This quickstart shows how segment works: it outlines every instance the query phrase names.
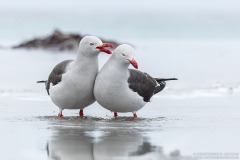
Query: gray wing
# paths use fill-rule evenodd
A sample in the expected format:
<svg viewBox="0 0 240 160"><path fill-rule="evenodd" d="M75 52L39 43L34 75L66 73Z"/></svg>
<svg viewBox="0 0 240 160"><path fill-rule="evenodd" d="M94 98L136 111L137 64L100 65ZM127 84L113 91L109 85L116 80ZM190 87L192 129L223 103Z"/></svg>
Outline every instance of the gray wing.
<svg viewBox="0 0 240 160"><path fill-rule="evenodd" d="M66 60L56 65L52 71L49 76L46 84L46 88L48 95L50 95L49 91L50 87L51 82L53 86L58 84L61 80L62 79L62 75L66 72L66 68L69 63L73 61L71 60Z"/></svg>
<svg viewBox="0 0 240 160"><path fill-rule="evenodd" d="M129 88L136 92L142 97L145 102L149 102L152 96L157 93L164 89L164 88L166 84L165 82L158 83L154 78L147 74L137 70L129 69L130 75L129 79L128 77Z"/></svg>

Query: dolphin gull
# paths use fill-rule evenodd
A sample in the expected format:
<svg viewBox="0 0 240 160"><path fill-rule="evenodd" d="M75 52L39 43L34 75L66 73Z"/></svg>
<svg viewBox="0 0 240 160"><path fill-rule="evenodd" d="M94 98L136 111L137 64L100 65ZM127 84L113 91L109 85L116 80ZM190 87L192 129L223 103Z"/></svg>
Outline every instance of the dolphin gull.
<svg viewBox="0 0 240 160"><path fill-rule="evenodd" d="M93 87L98 70L98 54L101 52L106 52L107 54L111 54L110 50L106 49L106 47L114 47L109 43L103 43L99 38L92 36L85 36L80 42L77 57L75 60L66 60L56 65L53 69L49 76L47 81L38 81L38 83L45 83L47 92L50 96L52 101L55 105L59 107L59 111L58 116L63 117L62 111L65 109L80 109L79 116L82 117L84 116L83 109L88 106L95 102L95 99L93 93Z"/></svg>
<svg viewBox="0 0 240 160"><path fill-rule="evenodd" d="M110 58L103 67L97 75L94 87L94 95L98 103L105 108L113 112L114 112L114 117L118 117L117 112L132 112L134 118L137 117L136 112L144 106L148 102L150 102L151 97L164 89L167 80L178 80L175 78L170 78L166 79L160 78L152 78L149 74L136 70L132 69L128 69L130 63L138 70L138 65L136 61L133 56L134 49L130 45L124 44L117 47Z"/></svg>

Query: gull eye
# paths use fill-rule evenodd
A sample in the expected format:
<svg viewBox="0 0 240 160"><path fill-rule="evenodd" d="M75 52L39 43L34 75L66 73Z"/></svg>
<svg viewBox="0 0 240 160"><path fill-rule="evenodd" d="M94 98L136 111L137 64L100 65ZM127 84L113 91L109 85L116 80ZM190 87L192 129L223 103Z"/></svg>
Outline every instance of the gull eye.
<svg viewBox="0 0 240 160"><path fill-rule="evenodd" d="M93 46L94 44L95 43L90 43L90 46Z"/></svg>
<svg viewBox="0 0 240 160"><path fill-rule="evenodd" d="M122 53L123 57L124 56L126 55Z"/></svg>

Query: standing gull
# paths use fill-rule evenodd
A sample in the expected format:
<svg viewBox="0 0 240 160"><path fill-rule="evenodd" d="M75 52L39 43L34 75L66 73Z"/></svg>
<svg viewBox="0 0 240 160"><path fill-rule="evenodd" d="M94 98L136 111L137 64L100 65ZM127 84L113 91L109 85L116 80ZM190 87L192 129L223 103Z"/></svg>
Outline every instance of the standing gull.
<svg viewBox="0 0 240 160"><path fill-rule="evenodd" d="M38 81L38 83L45 83L47 92L50 96L53 103L59 107L59 112L58 116L63 117L62 111L65 109L80 109L79 115L82 117L84 116L83 109L88 106L95 102L95 99L93 93L93 87L98 70L98 54L101 52L106 52L107 54L111 54L110 50L106 49L106 47L112 47L112 45L108 43L103 43L99 38L92 36L85 36L80 42L77 57L75 60L66 60L56 65L53 69L49 76L47 81Z"/></svg>
<svg viewBox="0 0 240 160"><path fill-rule="evenodd" d="M162 78L154 78L147 74L137 70L129 69L128 68L131 63L138 70L138 65L133 56L134 49L130 45L124 44L117 47L110 58L103 67L97 76L95 83L94 90L94 95L98 103L107 109L113 112L115 117L117 117L117 112L132 112L134 117L138 117L137 116L136 112L143 107L146 103L150 101L151 97L155 94L163 90L166 84L166 80L178 80L175 78L164 79Z"/></svg>

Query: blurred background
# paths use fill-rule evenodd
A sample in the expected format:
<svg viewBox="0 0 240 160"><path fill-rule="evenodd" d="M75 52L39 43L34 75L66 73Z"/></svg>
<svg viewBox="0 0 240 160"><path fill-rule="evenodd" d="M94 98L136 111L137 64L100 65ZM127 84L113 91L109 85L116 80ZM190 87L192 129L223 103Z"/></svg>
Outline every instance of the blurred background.
<svg viewBox="0 0 240 160"><path fill-rule="evenodd" d="M0 93L0 122L1 128L0 139L4 145L0 149L5 151L2 156L6 159L53 159L57 157L69 159L79 158L85 151L79 155L77 150L72 149L66 150L72 146L81 146L88 151L94 150L95 156L107 160L103 155L108 155L112 157L135 159L147 158L158 159L171 159L171 157L177 156L184 160L194 158L194 154L219 152L221 153L230 152L239 153L240 115L240 76L239 72L240 64L240 0L203 0L199 1L187 0L150 0L146 1L130 0L112 1L108 0L94 1L72 0L43 0L39 1L25 0L8 0L0 2ZM96 103L86 109L86 113L89 119L85 121L72 117L78 115L78 111L64 111L64 115L70 117L62 121L56 118L58 109L51 101L47 95L43 85L36 84L36 81L46 79L54 66L63 60L76 58L76 51L66 51L62 52L42 49L12 49L11 47L28 40L38 37L44 37L52 33L56 28L65 33L78 33L84 35L93 35L101 37L107 40L113 40L119 43L129 43L137 49L135 54L140 70L146 72L155 77L177 77L178 81L168 82L165 90L153 98L152 102L146 105L138 114L140 118L134 124L123 118L116 122L111 119L112 113L102 108ZM111 151L108 146L113 141L122 142L119 147L127 149L121 152L113 146ZM106 62L109 56L104 54L99 54L100 67ZM119 116L131 116L130 112ZM84 148L86 143L89 148ZM67 141L62 141L65 137Z"/></svg>
<svg viewBox="0 0 240 160"><path fill-rule="evenodd" d="M13 46L27 40L37 37L45 36L51 33L55 28L67 33L72 32L84 35L93 35L116 41L120 43L129 43L137 47L136 56L139 62L140 69L148 72L154 76L175 76L182 80L177 85L184 85L184 88L194 85L196 87L208 87L218 85L228 85L228 87L236 87L239 83L240 74L237 74L238 62L240 30L240 2L236 0L210 0L195 1L187 0L179 1L175 0L165 1L152 0L139 2L134 0L130 2L126 0L117 1L117 2L105 0L93 2L91 1L80 1L76 0L62 1L53 0L49 1L45 0L39 1L24 0L18 1L10 0L1 2L0 9L0 20L1 26L0 35L0 46ZM156 66L154 69L151 64Z"/></svg>
<svg viewBox="0 0 240 160"><path fill-rule="evenodd" d="M64 31L79 32L85 34L92 34L98 36L104 36L115 39L124 41L128 40L141 39L151 40L152 39L238 39L240 35L239 26L240 26L239 17L239 10L240 2L237 0L204 0L200 1L182 0L183 1L172 0L168 1L160 0L139 1L135 0L130 1L124 0L114 2L109 0L95 1L77 1L79 0L60 1L54 0L50 1L44 0L40 1L22 0L20 1L10 0L1 2L1 43L7 43L18 42L31 37L46 34L56 28L58 28Z"/></svg>
<svg viewBox="0 0 240 160"><path fill-rule="evenodd" d="M204 0L200 1L182 0L183 1L172 0L168 1L160 0L139 1L135 0L130 1L124 0L115 2L109 0L95 1L77 1L79 0L60 1L54 0L50 1L44 0L40 1L22 0L20 1L10 0L1 2L1 43L9 43L21 41L30 37L37 36L49 33L53 29L58 28L64 31L77 32L99 36L104 36L115 39L126 41L126 39L178 39L235 39L239 38L240 34L239 28L240 24L239 19L239 10L240 2L237 0Z"/></svg>

